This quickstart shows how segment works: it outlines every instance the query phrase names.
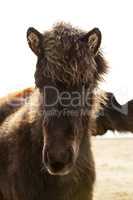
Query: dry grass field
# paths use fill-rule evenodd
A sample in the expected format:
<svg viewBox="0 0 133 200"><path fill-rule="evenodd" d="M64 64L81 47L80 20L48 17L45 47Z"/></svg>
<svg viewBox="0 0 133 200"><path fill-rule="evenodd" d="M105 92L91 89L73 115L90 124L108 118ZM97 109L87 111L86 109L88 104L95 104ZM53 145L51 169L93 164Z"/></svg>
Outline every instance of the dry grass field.
<svg viewBox="0 0 133 200"><path fill-rule="evenodd" d="M123 138L119 139L118 138L114 139L101 139L97 138L99 139L92 139L92 146L95 158L96 167L97 175L97 180L95 186L95 193L94 200L133 200L133 138L131 139L127 139Z"/></svg>

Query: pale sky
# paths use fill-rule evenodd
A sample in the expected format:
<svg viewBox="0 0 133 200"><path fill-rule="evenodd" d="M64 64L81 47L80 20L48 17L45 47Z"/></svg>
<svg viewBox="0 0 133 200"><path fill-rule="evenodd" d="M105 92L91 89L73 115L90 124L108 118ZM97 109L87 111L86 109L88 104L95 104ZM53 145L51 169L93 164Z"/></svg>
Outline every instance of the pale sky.
<svg viewBox="0 0 133 200"><path fill-rule="evenodd" d="M26 32L29 26L32 26L42 32L49 28L58 21L70 22L71 24L89 31L91 28L98 27L102 33L102 44L101 46L105 57L109 64L110 68L108 75L105 76L105 81L100 87L109 91L114 92L119 102L124 103L128 100L133 98L133 88L132 90L133 80L133 0L95 0L91 1L87 0L59 0L55 1L49 0L45 1L37 0L38 1L30 0L21 0L23 1L14 0L10 1L5 0L0 2L0 56L0 96L2 96L17 89L25 88L34 84L34 74L36 62L36 58L27 45L26 36Z"/></svg>

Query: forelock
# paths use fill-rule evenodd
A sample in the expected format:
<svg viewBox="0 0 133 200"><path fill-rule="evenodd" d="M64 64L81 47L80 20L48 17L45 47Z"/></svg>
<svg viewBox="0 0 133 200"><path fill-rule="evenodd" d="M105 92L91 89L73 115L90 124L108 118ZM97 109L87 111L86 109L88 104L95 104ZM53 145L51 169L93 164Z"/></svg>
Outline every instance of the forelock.
<svg viewBox="0 0 133 200"><path fill-rule="evenodd" d="M41 66L42 69L40 71L44 76L49 78L56 82L56 80L63 82L68 86L73 85L79 85L81 82L86 83L93 82L94 78L95 80L94 74L97 73L97 68L95 60L91 57L87 43L81 41L80 38L86 33L78 29L74 28L69 24L68 24L61 22L62 23L57 23L52 29L44 33L43 45L44 49L44 55L45 59L42 61ZM40 75L37 77L39 80L39 76L41 77Z"/></svg>

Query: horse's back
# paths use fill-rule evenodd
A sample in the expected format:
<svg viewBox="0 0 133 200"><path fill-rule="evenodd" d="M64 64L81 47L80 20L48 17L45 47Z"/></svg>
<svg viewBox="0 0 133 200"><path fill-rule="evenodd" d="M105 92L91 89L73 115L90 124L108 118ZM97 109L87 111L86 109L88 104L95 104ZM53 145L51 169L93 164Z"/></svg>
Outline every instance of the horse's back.
<svg viewBox="0 0 133 200"><path fill-rule="evenodd" d="M33 93L34 89L34 88L30 87L32 88L28 88L15 92L11 93L4 97L1 97L0 100L0 124L9 116L15 112L20 108L21 108L32 93Z"/></svg>

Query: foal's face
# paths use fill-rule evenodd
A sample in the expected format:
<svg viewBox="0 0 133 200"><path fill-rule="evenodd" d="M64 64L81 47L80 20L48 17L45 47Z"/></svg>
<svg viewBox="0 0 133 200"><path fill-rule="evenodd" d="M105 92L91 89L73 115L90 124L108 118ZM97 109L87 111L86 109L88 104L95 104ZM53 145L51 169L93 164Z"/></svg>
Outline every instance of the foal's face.
<svg viewBox="0 0 133 200"><path fill-rule="evenodd" d="M44 139L43 156L43 160L46 167L49 173L53 175L65 175L69 173L72 169L75 164L78 155L80 143L83 132L80 128L81 124L80 125L78 124L79 128L79 130L78 131L74 130L74 126L75 122L73 122L67 117L62 116L58 117L57 118L56 116L49 120L48 124L43 126ZM77 124L81 122L77 121Z"/></svg>
<svg viewBox="0 0 133 200"><path fill-rule="evenodd" d="M81 96L78 97L79 104L71 100L78 94L77 91L80 95L82 86L88 89L89 87L94 88L97 83L96 76L97 78L97 70L95 61L95 57L98 52L101 40L101 32L96 28L87 33L73 28L69 25L63 24L58 24L53 30L45 32L43 35L33 28L30 28L27 33L28 43L33 52L37 55L38 59L35 77L35 83L44 97L43 107L44 111L43 130L44 137L43 158L43 162L50 174L55 175L64 175L69 173L74 166L80 151L80 146L84 133L86 123L83 116L81 116L80 110ZM57 93L49 88L56 88ZM72 111L78 111L73 115ZM63 93L59 99L60 93ZM44 90L47 86L48 90ZM63 101L55 101L60 99ZM64 111L68 111L68 113L64 113Z"/></svg>
<svg viewBox="0 0 133 200"><path fill-rule="evenodd" d="M44 136L43 157L43 162L45 165L49 173L53 175L63 175L67 174L71 171L74 166L78 156L79 152L80 145L82 141L84 134L83 128L86 129L83 125L83 117L80 116L80 110L81 106L76 104L76 100L74 106L74 92L66 90L59 90L57 86L53 87L51 84L50 87L44 88L44 112L43 131ZM66 95L70 95L71 95L70 99L68 96L67 97L66 99ZM78 92L78 88L76 91ZM80 91L79 89L79 93L80 95ZM57 92L58 90L58 94L56 94ZM73 103L72 105L72 101L73 99Z"/></svg>

